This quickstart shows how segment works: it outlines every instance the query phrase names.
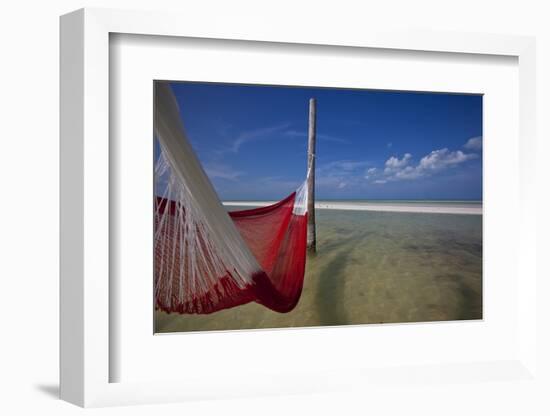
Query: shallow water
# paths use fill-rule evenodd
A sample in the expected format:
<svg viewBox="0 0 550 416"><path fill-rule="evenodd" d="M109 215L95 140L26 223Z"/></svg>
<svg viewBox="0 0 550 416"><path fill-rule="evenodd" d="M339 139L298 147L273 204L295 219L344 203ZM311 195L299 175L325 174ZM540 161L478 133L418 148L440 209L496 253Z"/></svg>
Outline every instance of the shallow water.
<svg viewBox="0 0 550 416"><path fill-rule="evenodd" d="M467 215L402 213L358 211L317 210L317 254L308 256L303 291L298 305L293 311L283 314L273 312L260 305L253 303L207 315L180 315L155 312L156 332L168 332L336 325L482 319L482 216Z"/></svg>

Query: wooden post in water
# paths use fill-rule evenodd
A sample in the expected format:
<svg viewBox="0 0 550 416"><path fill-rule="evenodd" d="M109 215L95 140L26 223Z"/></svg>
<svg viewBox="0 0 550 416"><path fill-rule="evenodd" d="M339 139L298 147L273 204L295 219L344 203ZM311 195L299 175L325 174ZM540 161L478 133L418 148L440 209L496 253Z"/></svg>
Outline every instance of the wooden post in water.
<svg viewBox="0 0 550 416"><path fill-rule="evenodd" d="M315 98L310 98L309 103L309 117L308 140L308 176L307 180L308 194L307 204L308 214L307 237L307 246L309 252L316 252L316 240L315 217L315 167L316 145L316 102Z"/></svg>

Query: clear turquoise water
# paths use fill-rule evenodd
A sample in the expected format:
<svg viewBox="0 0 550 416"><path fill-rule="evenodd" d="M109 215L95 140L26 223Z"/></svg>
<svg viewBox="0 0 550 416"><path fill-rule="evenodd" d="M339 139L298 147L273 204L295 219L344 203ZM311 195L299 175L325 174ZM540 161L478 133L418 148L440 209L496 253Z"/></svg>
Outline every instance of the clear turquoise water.
<svg viewBox="0 0 550 416"><path fill-rule="evenodd" d="M477 215L430 214L357 211L317 210L317 254L308 256L303 292L298 307L286 314L279 314L256 304L250 304L204 316L156 314L156 331L162 332L292 327L380 323L417 322L449 320L482 319L482 217Z"/></svg>

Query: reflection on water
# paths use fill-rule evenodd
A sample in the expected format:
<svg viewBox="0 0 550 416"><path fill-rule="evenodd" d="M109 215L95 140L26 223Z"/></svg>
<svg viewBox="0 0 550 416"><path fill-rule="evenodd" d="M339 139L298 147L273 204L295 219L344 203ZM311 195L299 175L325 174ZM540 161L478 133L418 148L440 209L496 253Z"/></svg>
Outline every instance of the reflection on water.
<svg viewBox="0 0 550 416"><path fill-rule="evenodd" d="M298 307L286 314L276 313L254 303L204 316L155 313L156 332L167 332L334 325L476 319L482 318L482 217L475 215L461 215L318 210L316 214L317 226L317 254L308 256L303 292Z"/></svg>

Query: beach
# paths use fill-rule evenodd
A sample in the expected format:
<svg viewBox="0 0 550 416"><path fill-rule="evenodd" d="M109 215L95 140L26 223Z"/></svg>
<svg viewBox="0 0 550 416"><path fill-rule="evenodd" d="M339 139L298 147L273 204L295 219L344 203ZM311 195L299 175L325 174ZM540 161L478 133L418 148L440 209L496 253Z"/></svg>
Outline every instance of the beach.
<svg viewBox="0 0 550 416"><path fill-rule="evenodd" d="M472 215L482 211L481 204L469 202L386 201L370 202L319 201L316 213L317 227L317 252L307 258L304 285L299 303L293 311L285 314L276 313L256 303L252 303L207 315L183 315L155 312L155 332L178 332L212 330L250 329L417 322L482 319L482 215ZM228 202L227 210L248 209L253 202L235 204Z"/></svg>
<svg viewBox="0 0 550 416"><path fill-rule="evenodd" d="M461 201L379 201L320 201L315 203L315 208L319 210L339 210L362 211L389 212L421 213L448 214L482 215L482 204L477 202ZM223 204L228 207L258 207L267 206L275 203L277 201L224 201Z"/></svg>

